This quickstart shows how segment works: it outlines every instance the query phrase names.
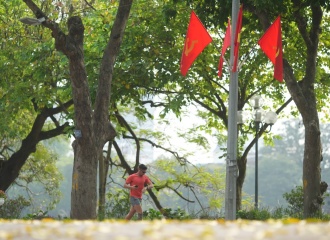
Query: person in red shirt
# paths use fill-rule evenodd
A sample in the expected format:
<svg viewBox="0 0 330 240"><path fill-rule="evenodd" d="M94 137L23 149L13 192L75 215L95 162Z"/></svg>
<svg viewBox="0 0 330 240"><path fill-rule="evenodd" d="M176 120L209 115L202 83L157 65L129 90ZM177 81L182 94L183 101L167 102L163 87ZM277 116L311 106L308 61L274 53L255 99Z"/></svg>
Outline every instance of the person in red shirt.
<svg viewBox="0 0 330 240"><path fill-rule="evenodd" d="M129 212L124 219L129 220L133 217L135 213L138 213L138 220L142 220L143 213L142 210L141 204L142 198L142 194L148 189L149 189L153 188L153 185L151 181L146 174L147 168L144 164L140 164L138 168L138 172L131 175L126 179L124 186L124 188L130 189L130 199L131 207Z"/></svg>

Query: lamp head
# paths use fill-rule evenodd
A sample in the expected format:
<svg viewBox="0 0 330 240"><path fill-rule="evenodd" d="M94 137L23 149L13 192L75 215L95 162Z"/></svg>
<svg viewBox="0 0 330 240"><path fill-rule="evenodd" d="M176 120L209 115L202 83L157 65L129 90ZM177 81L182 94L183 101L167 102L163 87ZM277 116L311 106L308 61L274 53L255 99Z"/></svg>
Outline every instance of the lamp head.
<svg viewBox="0 0 330 240"><path fill-rule="evenodd" d="M270 125L276 124L275 123L277 120L277 114L274 112L270 111L268 112L267 112L264 118L264 122Z"/></svg>
<svg viewBox="0 0 330 240"><path fill-rule="evenodd" d="M39 25L46 20L45 19L44 17L38 19L27 17L22 18L18 19L23 23L29 25Z"/></svg>
<svg viewBox="0 0 330 240"><path fill-rule="evenodd" d="M238 125L242 125L244 122L243 116L243 112L244 111L240 110L238 111L237 112L237 123Z"/></svg>
<svg viewBox="0 0 330 240"><path fill-rule="evenodd" d="M255 95L251 97L252 104L251 102L251 104L254 109L257 109L261 108L263 99L262 98L260 95Z"/></svg>

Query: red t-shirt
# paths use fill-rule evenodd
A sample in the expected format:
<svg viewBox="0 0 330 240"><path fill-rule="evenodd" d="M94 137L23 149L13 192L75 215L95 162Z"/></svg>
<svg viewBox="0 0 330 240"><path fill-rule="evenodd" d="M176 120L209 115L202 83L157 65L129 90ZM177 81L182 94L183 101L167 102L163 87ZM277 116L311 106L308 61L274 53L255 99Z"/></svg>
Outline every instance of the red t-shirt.
<svg viewBox="0 0 330 240"><path fill-rule="evenodd" d="M130 184L130 186L134 186L136 185L139 187L135 189L130 189L130 196L132 196L141 199L142 197L142 189L144 188L145 184L151 184L151 180L144 174L145 175L140 176L136 173L131 175L126 179L126 184Z"/></svg>

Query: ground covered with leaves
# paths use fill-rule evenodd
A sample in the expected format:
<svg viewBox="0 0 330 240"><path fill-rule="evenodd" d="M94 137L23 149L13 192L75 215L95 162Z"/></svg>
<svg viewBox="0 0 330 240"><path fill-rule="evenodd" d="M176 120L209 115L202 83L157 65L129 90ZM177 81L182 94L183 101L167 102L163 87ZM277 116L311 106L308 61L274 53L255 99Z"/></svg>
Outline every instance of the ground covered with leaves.
<svg viewBox="0 0 330 240"><path fill-rule="evenodd" d="M183 221L167 220L145 221L133 221L129 222L123 221L85 221L42 219L44 220L0 220L0 239L45 239L49 240L54 239L96 239L101 240L105 239L120 240L129 240L133 239L138 240L171 240L188 239L192 240L231 239L289 239L309 240L312 239L329 239L330 233L330 222L326 222L315 220L302 220L294 219L278 220L256 221L238 220L234 221L214 220L191 220Z"/></svg>

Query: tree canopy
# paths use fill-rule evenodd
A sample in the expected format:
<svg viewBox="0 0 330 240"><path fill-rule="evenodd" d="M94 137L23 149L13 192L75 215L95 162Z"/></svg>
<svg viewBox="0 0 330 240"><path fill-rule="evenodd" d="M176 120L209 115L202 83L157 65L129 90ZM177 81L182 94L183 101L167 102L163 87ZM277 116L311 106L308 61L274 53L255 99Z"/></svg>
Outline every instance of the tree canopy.
<svg viewBox="0 0 330 240"><path fill-rule="evenodd" d="M80 130L83 137L75 140L75 170L73 180L73 205L78 208L86 204L88 209L93 209L96 202L96 168L105 143L113 143L116 150L115 133L135 139L137 151L135 169L139 162L139 138L121 117L121 110L127 108L142 121L152 117L146 106L162 107L162 117L172 110L179 117L183 106L193 104L200 107L199 115L205 119L207 123L194 128L217 136L220 147L226 142L228 84L229 68L225 66L223 79L217 78L217 65L228 16L230 16L231 1L162 1L133 3L127 0L116 1L65 1L53 3L49 1L17 0L0 4L2 42L1 67L4 73L3 83L0 89L2 110L6 117L0 122L2 135L6 141L16 137L23 139L20 153L25 152L18 166L22 167L30 153L34 152L39 141L64 133L71 134L73 129ZM320 30L329 28L327 12L329 5L326 1L286 1L279 3L271 1L247 1L242 1L244 8L243 24L240 53L242 62L239 74L239 90L238 109L250 109L248 101L256 93L263 95L273 103L269 107L280 113L289 101L293 100L303 120L305 131L304 179L306 183L305 196L319 197L320 174L314 174L319 171L321 148L318 111L322 109L325 117L329 114L325 109L328 98L326 93L329 85L327 68L329 43L326 39L327 31ZM185 78L179 74L179 65L189 14L194 9L213 37L213 42L197 59ZM271 64L256 46L257 41L279 13L282 17L285 85L273 80ZM239 177L238 181L240 192L244 181L247 155L255 139L246 148L242 147L248 136L244 134L240 141ZM27 13L37 18L45 17L46 21L36 26L27 26L20 23L17 16L24 17ZM319 208L307 200L305 204L306 217ZM82 203L81 193L88 188L90 202ZM16 166L15 155L8 156L6 166ZM76 212L78 218L95 217L95 211L91 210L85 217ZM121 163L128 172L132 171L131 166L121 159ZM92 185L79 188L86 180L86 173ZM192 141L203 144L204 138L198 135ZM6 183L10 183L8 175L0 174ZM0 190L9 186L0 180ZM11 178L16 179L19 167ZM48 118L53 123L44 125ZM297 114L295 108L289 114ZM17 55L17 48L23 53Z"/></svg>

